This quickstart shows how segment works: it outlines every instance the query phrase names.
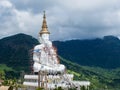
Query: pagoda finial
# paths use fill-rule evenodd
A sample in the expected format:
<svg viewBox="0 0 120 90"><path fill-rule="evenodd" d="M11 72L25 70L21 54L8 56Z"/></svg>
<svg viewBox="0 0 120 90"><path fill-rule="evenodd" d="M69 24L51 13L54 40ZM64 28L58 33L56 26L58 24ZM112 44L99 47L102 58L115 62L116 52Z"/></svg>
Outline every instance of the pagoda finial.
<svg viewBox="0 0 120 90"><path fill-rule="evenodd" d="M42 29L39 34L41 35L44 34L49 34L51 33L47 30L48 26L47 28L46 16L45 11L44 12L43 18Z"/></svg>
<svg viewBox="0 0 120 90"><path fill-rule="evenodd" d="M46 18L45 11L44 12L43 10L44 14L43 18Z"/></svg>

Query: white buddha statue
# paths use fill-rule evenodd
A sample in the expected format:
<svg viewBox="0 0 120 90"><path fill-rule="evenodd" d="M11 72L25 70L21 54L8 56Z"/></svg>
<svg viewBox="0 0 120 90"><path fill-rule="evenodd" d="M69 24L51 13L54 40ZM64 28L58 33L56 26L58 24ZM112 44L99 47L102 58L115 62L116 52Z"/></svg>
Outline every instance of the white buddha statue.
<svg viewBox="0 0 120 90"><path fill-rule="evenodd" d="M44 12L43 22L42 29L39 34L40 34L39 39L40 44L35 46L34 48L34 52L33 56L34 64L33 66L34 72L45 71L49 73L55 73L59 72L63 73L65 70L65 66L61 64L60 65L57 57L57 54L55 49L52 45L52 43L49 39L49 34L51 33L47 30L47 26L45 14Z"/></svg>

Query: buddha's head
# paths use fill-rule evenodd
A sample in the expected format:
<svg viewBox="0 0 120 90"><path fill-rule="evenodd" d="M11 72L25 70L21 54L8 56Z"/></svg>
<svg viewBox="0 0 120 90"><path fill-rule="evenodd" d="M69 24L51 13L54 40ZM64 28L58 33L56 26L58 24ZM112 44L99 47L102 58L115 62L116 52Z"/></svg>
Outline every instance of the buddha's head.
<svg viewBox="0 0 120 90"><path fill-rule="evenodd" d="M39 38L39 42L42 43L47 43L49 40L49 34L45 33L46 34L41 34Z"/></svg>

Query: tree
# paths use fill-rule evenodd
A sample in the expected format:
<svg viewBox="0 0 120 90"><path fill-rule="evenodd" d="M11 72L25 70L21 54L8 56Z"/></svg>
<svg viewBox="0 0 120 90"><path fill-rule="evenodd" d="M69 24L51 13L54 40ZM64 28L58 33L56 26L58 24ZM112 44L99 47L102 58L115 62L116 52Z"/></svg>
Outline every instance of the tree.
<svg viewBox="0 0 120 90"><path fill-rule="evenodd" d="M5 72L4 71L0 71L0 78L1 80L5 78Z"/></svg>
<svg viewBox="0 0 120 90"><path fill-rule="evenodd" d="M85 86L83 86L82 85L81 90L86 90Z"/></svg>

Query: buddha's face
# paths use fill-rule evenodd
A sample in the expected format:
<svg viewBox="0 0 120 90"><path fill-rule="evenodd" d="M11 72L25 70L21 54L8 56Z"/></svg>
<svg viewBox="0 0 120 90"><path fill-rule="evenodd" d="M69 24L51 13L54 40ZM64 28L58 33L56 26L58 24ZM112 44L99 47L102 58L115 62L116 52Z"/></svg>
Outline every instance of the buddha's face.
<svg viewBox="0 0 120 90"><path fill-rule="evenodd" d="M49 34L42 34L39 38L39 42L42 43L47 43L45 42L49 41Z"/></svg>
<svg viewBox="0 0 120 90"><path fill-rule="evenodd" d="M43 41L48 41L49 39L49 34L42 34L42 36L41 37L45 40Z"/></svg>

